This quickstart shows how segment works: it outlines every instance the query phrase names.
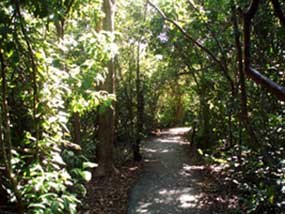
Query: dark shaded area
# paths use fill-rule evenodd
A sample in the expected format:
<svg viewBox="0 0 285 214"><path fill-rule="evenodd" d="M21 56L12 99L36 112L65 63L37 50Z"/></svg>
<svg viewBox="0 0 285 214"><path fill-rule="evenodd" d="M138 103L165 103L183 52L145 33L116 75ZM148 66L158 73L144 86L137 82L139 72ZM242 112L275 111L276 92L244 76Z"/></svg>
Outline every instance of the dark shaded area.
<svg viewBox="0 0 285 214"><path fill-rule="evenodd" d="M93 176L93 178L87 185L87 197L84 202L84 207L82 207L79 213L90 214L121 214L126 213L127 209L128 192L133 185L133 184L137 179L142 167L141 163L128 162L119 168L119 172L110 176L103 177L99 178Z"/></svg>

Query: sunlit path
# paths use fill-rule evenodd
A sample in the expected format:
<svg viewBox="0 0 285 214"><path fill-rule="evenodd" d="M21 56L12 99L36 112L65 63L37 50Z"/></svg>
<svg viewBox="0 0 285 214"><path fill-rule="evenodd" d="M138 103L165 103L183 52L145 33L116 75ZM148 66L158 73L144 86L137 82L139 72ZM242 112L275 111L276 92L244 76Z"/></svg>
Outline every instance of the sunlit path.
<svg viewBox="0 0 285 214"><path fill-rule="evenodd" d="M144 143L143 150L145 158L145 170L138 182L131 191L130 196L128 214L157 213L210 213L203 206L199 205L199 200L201 196L199 181L195 175L195 171L200 168L191 164L191 156L188 149L185 147L189 147L189 143L183 139L182 134L188 131L188 128L176 128L165 131L162 131L160 136L150 141Z"/></svg>

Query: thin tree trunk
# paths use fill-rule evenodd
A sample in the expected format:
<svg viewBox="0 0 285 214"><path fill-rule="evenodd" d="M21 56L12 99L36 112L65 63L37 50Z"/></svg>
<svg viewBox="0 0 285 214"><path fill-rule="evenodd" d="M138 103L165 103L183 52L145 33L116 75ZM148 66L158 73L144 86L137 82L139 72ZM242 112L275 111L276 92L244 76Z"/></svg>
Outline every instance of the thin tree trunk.
<svg viewBox="0 0 285 214"><path fill-rule="evenodd" d="M140 153L140 145L142 136L143 128L143 124L144 100L143 93L141 85L140 63L140 41L138 41L137 49L136 66L136 86L137 110L137 114L136 133L136 138L133 150L133 157L135 161L141 161L142 157Z"/></svg>
<svg viewBox="0 0 285 214"><path fill-rule="evenodd" d="M22 196L20 192L17 187L18 187L18 184L17 179L13 174L12 164L11 163L12 155L11 150L12 152L12 144L11 139L10 122L8 109L7 94L7 90L6 69L6 65L4 59L1 48L0 51L1 70L2 88L2 106L0 114L4 113L3 114L3 123L2 120L2 116L1 114L0 116L0 142L2 150L4 162L5 164L6 172L10 182L12 190L14 193L17 201L18 213L22 214L23 212L24 214L24 208L22 200ZM3 127L3 132L2 129L2 125Z"/></svg>
<svg viewBox="0 0 285 214"><path fill-rule="evenodd" d="M78 114L77 112L73 114L73 128L74 134L73 132L74 140L73 138L74 143L80 145L81 143L81 124L79 112Z"/></svg>
<svg viewBox="0 0 285 214"><path fill-rule="evenodd" d="M238 70L239 80L241 95L241 113L243 118L247 120L248 116L247 103L247 97L245 80L245 76L243 70L243 62L242 49L240 39L240 33L238 28L238 24L236 11L234 7L232 8L233 18L233 23L235 40L237 55Z"/></svg>
<svg viewBox="0 0 285 214"><path fill-rule="evenodd" d="M126 87L125 91L126 99L126 103L128 107L129 105L128 112L128 119L130 123L128 128L129 132L128 131L130 145L134 145L135 143L135 126L134 121L133 104L133 99L132 101L133 93L132 83L133 61L134 61L133 57L128 60L130 60L129 63L128 78L127 76L128 87Z"/></svg>
<svg viewBox="0 0 285 214"><path fill-rule="evenodd" d="M24 40L27 46L29 55L28 56L31 64L32 74L33 95L33 115L34 125L35 139L36 149L35 156L38 160L39 158L39 141L38 143L40 136L40 127L38 115L38 108L37 106L39 102L38 97L38 86L37 82L38 74L38 69L36 59L34 55L33 48L28 35L25 27L23 23L24 23L25 20L22 14L19 0L14 0L17 17L18 16L20 19L20 28L22 33L24 37Z"/></svg>
<svg viewBox="0 0 285 214"><path fill-rule="evenodd" d="M248 117L247 101L246 82L244 69L245 69L243 62L242 46L240 40L240 34L238 26L237 16L235 7L233 5L232 9L233 17L233 23L235 42L237 54L238 71L240 88L240 92L241 108L240 117L241 125L242 123L245 127L249 135L253 142L257 145L258 141L255 133L253 129L250 124L249 115ZM245 59L245 63L249 63L246 61Z"/></svg>

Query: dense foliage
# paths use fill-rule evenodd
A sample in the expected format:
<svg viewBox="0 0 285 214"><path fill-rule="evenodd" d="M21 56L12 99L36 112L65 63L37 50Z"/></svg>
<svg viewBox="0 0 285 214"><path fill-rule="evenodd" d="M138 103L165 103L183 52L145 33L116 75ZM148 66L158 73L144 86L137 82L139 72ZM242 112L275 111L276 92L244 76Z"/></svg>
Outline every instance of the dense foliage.
<svg viewBox="0 0 285 214"><path fill-rule="evenodd" d="M27 209L35 213L75 213L77 204L86 191L83 185L84 181L90 180L91 174L87 169L93 166L80 150L80 145L75 144L74 134L70 131L75 129L72 121L76 114L84 115L96 110L100 104L108 105L112 97L97 90L95 86L102 81L105 72L104 65L112 51L112 37L104 32L96 33L95 28L101 14L101 2L83 1L78 2L68 1L63 2L57 1L17 1L1 1L1 51L1 134L1 149L3 156L1 156L1 199L12 202L17 202L18 211L22 212Z"/></svg>
<svg viewBox="0 0 285 214"><path fill-rule="evenodd" d="M229 176L239 191L240 206L237 212L258 213L281 213L285 208L285 149L285 100L284 96L285 74L285 26L284 21L285 5L283 1L245 0L171 0L116 2L115 32L104 30L104 14L102 4L113 0L48 0L44 1L28 0L1 0L0 5L0 86L0 143L1 147L0 166L0 204L16 204L19 213L26 211L33 213L75 213L86 193L85 182L91 179L90 168L95 167L100 157L95 151L98 145L100 117L110 108L116 112L114 127L114 149L115 162L119 164L129 159L141 160L140 151L140 141L154 129L184 125L192 127L189 138L200 153L226 166ZM116 95L101 88L110 71L110 61L115 66L116 74L112 76L116 89ZM252 68L261 72L267 79L260 80L258 75L253 74ZM252 27L248 35L247 27ZM271 84L278 86L272 89Z"/></svg>

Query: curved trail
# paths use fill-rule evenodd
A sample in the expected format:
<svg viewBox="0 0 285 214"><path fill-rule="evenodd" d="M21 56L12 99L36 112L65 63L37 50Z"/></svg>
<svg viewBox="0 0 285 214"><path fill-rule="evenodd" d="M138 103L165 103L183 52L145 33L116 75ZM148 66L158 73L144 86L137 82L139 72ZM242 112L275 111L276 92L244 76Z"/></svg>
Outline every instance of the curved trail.
<svg viewBox="0 0 285 214"><path fill-rule="evenodd" d="M144 171L136 184L131 191L129 197L128 214L141 214L145 213L150 214L162 213L160 214L191 213L212 213L210 210L204 207L199 203L202 193L201 182L203 181L199 166L194 165L194 160L195 158L189 148L189 143L183 139L182 134L185 134L189 130L186 128L175 128L162 132L160 136L142 144L145 161Z"/></svg>

